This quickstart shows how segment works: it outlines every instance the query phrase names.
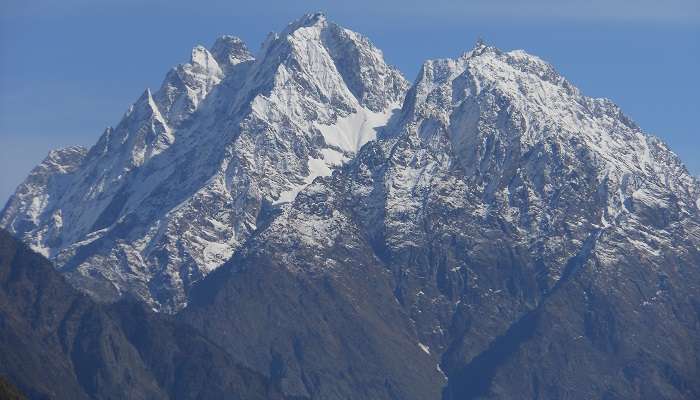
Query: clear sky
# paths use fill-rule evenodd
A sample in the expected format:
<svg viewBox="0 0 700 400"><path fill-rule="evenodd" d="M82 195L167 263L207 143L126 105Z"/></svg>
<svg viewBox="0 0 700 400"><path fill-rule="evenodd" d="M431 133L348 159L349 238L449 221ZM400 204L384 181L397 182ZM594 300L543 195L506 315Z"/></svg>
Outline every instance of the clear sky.
<svg viewBox="0 0 700 400"><path fill-rule="evenodd" d="M209 45L222 33L241 36L252 50L257 50L268 31L278 31L304 13L323 10L331 20L368 36L384 53L387 61L401 69L409 80L413 80L423 60L430 58L453 57L471 48L478 37L504 50L524 49L548 61L587 95L612 99L646 131L663 138L684 161L692 173L700 176L700 4L699 0L529 0L450 1L446 0L262 1L201 0L197 1L165 0L0 0L0 208L22 178L53 148L76 144L92 146L105 127L116 124L130 103L136 100L146 87L157 88L169 67L188 60L190 49L197 44Z"/></svg>

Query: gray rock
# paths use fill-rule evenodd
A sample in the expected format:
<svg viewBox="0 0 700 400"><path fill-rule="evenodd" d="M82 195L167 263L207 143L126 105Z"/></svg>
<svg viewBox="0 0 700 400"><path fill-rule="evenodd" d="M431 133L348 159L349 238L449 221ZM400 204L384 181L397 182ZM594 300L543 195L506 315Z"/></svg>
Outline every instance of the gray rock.
<svg viewBox="0 0 700 400"><path fill-rule="evenodd" d="M502 52L481 42L458 58L426 61L411 88L364 37L328 22L322 14L309 14L268 38L255 61L235 39L223 39L210 51L197 49L190 64L175 68L158 94L145 93L115 129L109 129L88 153L76 150L54 153L22 184L1 215L2 225L54 260L74 285L102 300L113 300L129 292L159 311L176 312L177 323L191 328L286 396L317 399L467 399L482 398L583 399L596 398L692 399L700 397L700 185L663 141L646 134L609 100L586 97L543 60L521 51Z"/></svg>

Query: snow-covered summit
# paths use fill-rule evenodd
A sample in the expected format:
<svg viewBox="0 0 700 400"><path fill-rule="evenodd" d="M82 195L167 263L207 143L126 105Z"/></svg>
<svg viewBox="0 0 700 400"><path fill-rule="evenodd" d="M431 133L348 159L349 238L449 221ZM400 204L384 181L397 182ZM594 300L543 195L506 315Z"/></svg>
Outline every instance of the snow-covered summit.
<svg viewBox="0 0 700 400"><path fill-rule="evenodd" d="M8 201L0 218L0 226L13 232L32 231L34 235L25 237L26 242L38 252L49 257L51 248L61 244L62 217L61 212L46 213L47 205L51 202L56 201L54 197L59 196L67 190L68 177L79 168L86 156L88 150L78 145L57 150L52 150L42 162L34 168Z"/></svg>
<svg viewBox="0 0 700 400"><path fill-rule="evenodd" d="M556 143L577 164L584 162L597 168L610 179L620 182L627 175L641 175L671 190L695 187L692 179L675 155L658 139L645 134L611 100L586 97L546 62L521 50L504 52L479 42L474 49L455 59L429 60L423 66L416 82L407 96L402 117L407 127L415 127L418 135L424 140L445 139L467 173L493 185L503 184L511 177L505 172L517 168L525 156L543 143ZM588 160L580 160L581 148L586 149Z"/></svg>
<svg viewBox="0 0 700 400"><path fill-rule="evenodd" d="M367 144L337 172L306 187L284 211L246 246L239 259L267 262L303 276L318 276L342 282L389 276L396 301L409 316L419 342L440 356L440 367L449 373L448 388L442 393L470 394L474 382L483 379L481 362L538 342L531 353L511 363L513 374L501 376L497 394L521 371L524 360L555 343L548 337L556 326L568 326L572 334L560 336L564 360L571 354L571 337L594 343L584 354L595 354L601 348L610 349L611 359L617 359L620 348L601 338L590 315L601 313L606 334L625 324L633 332L653 318L653 326L665 326L665 332L686 330L669 316L680 307L692 311L700 257L700 210L696 203L700 193L700 186L662 141L643 132L609 100L586 97L545 62L522 51L506 52L481 44L457 58L427 61L406 97L401 113L378 139ZM540 311L551 306L548 312L556 315L532 335L522 333L532 321L549 314ZM346 278L360 266L363 276ZM598 364L588 373L596 374Z"/></svg>
<svg viewBox="0 0 700 400"><path fill-rule="evenodd" d="M86 155L66 172L48 171L44 180L27 179L2 213L2 225L51 257L76 285L101 299L112 299L130 291L157 308L172 311L183 307L189 287L229 258L242 245L277 204L290 201L306 185L352 158L361 146L376 137L376 132L401 105L408 84L398 71L386 64L381 53L364 37L315 15L306 15L267 40L255 58L240 39L229 35L218 38L210 49L198 45L192 50L189 62L171 68L158 91L146 90L114 128L108 128ZM44 185L60 174L61 185ZM38 202L32 193L41 193L42 201Z"/></svg>
<svg viewBox="0 0 700 400"><path fill-rule="evenodd" d="M314 183L300 194L292 206L256 239L255 248L275 249L289 258L290 268L332 269L342 261L329 257L340 243L354 249L369 244L385 260L399 260L407 254L421 253L442 241L464 240L477 248L482 240L497 231L507 243L517 243L540 262L541 287L552 288L565 276L567 263L585 243L605 242L613 248L592 253L601 269L613 268L622 255L617 253L620 248L658 258L677 251L681 236L698 245L700 214L696 202L700 194L700 185L688 172L675 154L659 139L644 133L609 100L586 97L547 63L522 51L504 52L479 42L475 48L454 59L427 60L407 95L399 117L378 140L364 147L340 173Z"/></svg>
<svg viewBox="0 0 700 400"><path fill-rule="evenodd" d="M259 372L287 397L306 398L568 398L698 398L697 378L700 266L700 186L664 142L643 132L609 100L586 97L546 62L523 51L504 52L481 41L459 57L426 61L411 88L365 37L329 22L322 14L308 14L267 39L255 58L236 37L223 36L210 49L195 47L188 62L173 68L158 91L146 90L114 128L108 128L90 150L71 148L51 152L20 186L0 216L0 224L52 259L74 285L103 300L113 300L128 291L160 311L175 312L190 304L178 317L253 371ZM11 295L34 308L34 296Z"/></svg>
<svg viewBox="0 0 700 400"><path fill-rule="evenodd" d="M223 35L210 48L194 47L189 61L170 70L158 91L146 90L114 128L108 128L89 152L67 149L49 156L19 188L2 213L1 224L53 259L76 285L102 299L113 299L130 291L160 310L175 311L186 305L188 289L244 247L255 233L262 240L282 241L280 248L306 243L321 248L345 232L362 232L363 237L382 238L382 248L398 250L424 246L432 240L425 232L426 215L436 214L433 204L472 219L461 221L470 227L490 215L510 224L516 238L551 258L550 284L561 276L562 260L597 227L618 227L630 219L667 227L672 216L697 213L698 185L675 155L659 140L645 134L609 100L586 97L544 61L522 51L504 52L481 41L458 58L426 61L412 87L367 38L327 20L316 12L291 23L280 33L270 35L255 58L239 38ZM321 218L306 212L330 207L295 209L314 198L336 199L337 194L322 183L342 179L330 173L343 165L353 179L346 198L362 199L348 215L336 210Z"/></svg>

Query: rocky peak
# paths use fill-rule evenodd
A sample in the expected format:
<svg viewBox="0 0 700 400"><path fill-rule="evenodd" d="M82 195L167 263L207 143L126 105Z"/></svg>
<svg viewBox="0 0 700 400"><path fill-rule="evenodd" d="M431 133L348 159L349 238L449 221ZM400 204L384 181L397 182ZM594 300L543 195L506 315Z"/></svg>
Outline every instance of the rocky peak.
<svg viewBox="0 0 700 400"><path fill-rule="evenodd" d="M381 53L365 38L330 22L321 14L309 14L290 24L279 34L271 34L263 45L260 54L247 73L249 77L237 98L240 105L250 105L252 112L245 122L271 126L266 134L271 142L283 144L287 149L293 147L296 154L305 154L299 159L286 160L283 167L276 167L266 174L269 180L280 180L270 187L263 188L263 192L280 202L288 201L301 188L318 176L330 174L332 168L349 159L362 145L376 137L378 127L384 125L403 98L407 84L399 72L386 64ZM255 157L246 162L266 168L280 161L276 154L272 163L264 162L262 155L269 154L269 148L261 148ZM280 168L295 172L279 175ZM239 141L250 140L244 131ZM299 132L294 139L288 136L290 132ZM242 108L234 105L231 109Z"/></svg>
<svg viewBox="0 0 700 400"><path fill-rule="evenodd" d="M88 150L82 146L70 146L63 148L49 151L47 156L39 166L41 168L51 172L66 173L70 173L80 166L86 155Z"/></svg>
<svg viewBox="0 0 700 400"><path fill-rule="evenodd" d="M432 137L437 134L449 139L453 151L465 162L469 171L480 170L494 162L503 163L525 154L542 142L551 141L560 143L565 152L576 152L569 144L576 142L586 147L593 155L598 169L614 171L618 175L630 172L643 174L655 160L649 156L649 138L609 100L585 97L550 65L539 58L520 50L504 52L480 43L472 50L455 59L432 60L425 63L414 86L409 93L404 109L404 122L413 125L421 137ZM492 176L502 176L498 171L486 168ZM483 146L492 146L493 154ZM497 168L502 171L506 163Z"/></svg>
<svg viewBox="0 0 700 400"><path fill-rule="evenodd" d="M172 131L150 89L146 89L139 99L130 107L122 121L117 126L114 131L109 132L110 137L109 141L111 154L107 155L108 159L116 157L127 162L118 169L119 173L137 166L141 165L153 156L164 150L174 142ZM123 157L126 153L129 157Z"/></svg>
<svg viewBox="0 0 700 400"><path fill-rule="evenodd" d="M371 141L399 105L407 85L400 73L386 64L381 53L366 38L327 21L323 15L310 14L287 26L281 34L269 37L255 61L240 39L228 35L218 39L210 50L198 45L192 50L190 60L170 70L158 91L146 90L114 129L107 129L91 151L87 161L66 179L68 183L31 212L29 203L6 211L4 227L29 215L37 215L35 224L18 226L14 231L51 256L77 286L104 300L113 300L125 292L134 293L159 310L175 311L186 305L188 287L224 263L253 233L275 207L293 200L297 193L317 177L330 175L333 169L348 161L366 142ZM60 210L62 225L51 224L50 210ZM60 237L62 242L46 241L51 236ZM41 232L52 228L51 235Z"/></svg>
<svg viewBox="0 0 700 400"><path fill-rule="evenodd" d="M374 111L380 111L393 104L400 104L409 85L399 71L385 63L382 52L373 45L367 38L362 35L334 24L330 24L322 37L329 53L332 57L339 72L352 92L362 105Z"/></svg>
<svg viewBox="0 0 700 400"><path fill-rule="evenodd" d="M225 35L218 38L212 46L210 52L217 61L219 65L225 72L232 67L241 63L253 60L254 58L243 41L235 36Z"/></svg>
<svg viewBox="0 0 700 400"><path fill-rule="evenodd" d="M169 124L176 126L189 117L198 107L203 100L223 78L224 74L215 57L205 47L197 45L191 52L190 62L178 65L167 74L161 87L154 96L163 115Z"/></svg>
<svg viewBox="0 0 700 400"><path fill-rule="evenodd" d="M328 22L323 15L309 14L268 39L257 59L226 68L226 51L195 48L191 61L173 69L158 93L145 92L115 129L108 129L84 161L81 150L55 153L22 184L2 214L1 225L52 259L76 286L105 301L133 293L157 310L180 313L228 351L244 355L248 366L272 376L275 385L296 398L435 398L446 383L445 398L562 398L578 392L582 398L697 398L695 354L687 357L688 349L700 349L696 338L700 249L699 185L664 143L644 133L609 100L585 97L544 61L521 51L504 52L481 42L458 58L427 61L406 97L400 116L386 125L407 84L365 37ZM228 39L218 46L240 49L238 40Z"/></svg>
<svg viewBox="0 0 700 400"><path fill-rule="evenodd" d="M192 50L189 64L194 71L201 73L205 73L208 75L221 76L221 69L215 57L203 46L197 45Z"/></svg>
<svg viewBox="0 0 700 400"><path fill-rule="evenodd" d="M49 189L35 185L49 199L44 203L17 202L3 212L3 224L72 271L74 279L100 297L108 285L111 298L125 291L136 293L155 307L174 312L185 305L189 286L220 266L278 211L319 176L327 176L350 159L384 127L405 93L406 83L399 73L385 63L381 52L362 36L329 22L324 17L311 15L289 25L280 35L270 36L257 59L252 61L239 38L221 37L210 51L198 45L189 62L171 70L159 92L145 91L115 128L107 130L82 163ZM384 195L389 202L383 216L416 221L434 182L444 179L466 189L490 207L507 210L505 217L522 222L521 229L531 229L551 217L542 213L546 204L561 201L563 190L573 199L572 184L586 187L606 200L606 214L585 215L598 223L614 220L614 216L646 201L644 187L665 199L674 187L698 194L679 162L660 144L646 137L609 101L583 97L544 61L520 51L506 52L481 44L456 59L428 60L406 98L401 114L384 135L397 140L383 140L374 148L392 159L388 168L371 174L388 174L387 189L372 189L378 203ZM395 244L409 236L418 243L421 226L402 222L373 231L372 235L388 235ZM222 69L218 59L241 50L235 69ZM464 202L464 197L456 196L455 204Z"/></svg>
<svg viewBox="0 0 700 400"><path fill-rule="evenodd" d="M284 36L289 35L295 32L301 28L311 28L315 27L321 29L325 28L328 24L327 18L324 12L320 11L312 13L308 13L304 15L298 19L288 24L288 26L283 30L281 35Z"/></svg>
<svg viewBox="0 0 700 400"><path fill-rule="evenodd" d="M0 225L15 232L25 232L30 231L39 232L34 236L25 237L26 242L38 252L47 256L53 254L54 248L60 244L63 221L61 213L55 209L52 205L56 198L62 197L68 189L69 176L82 166L88 152L85 148L78 146L72 146L62 149L52 150L42 162L30 172L29 176L18 187L5 206L0 217Z"/></svg>
<svg viewBox="0 0 700 400"><path fill-rule="evenodd" d="M622 350L632 360L648 345L638 342L626 347L641 325L665 325L670 332L687 332L686 315L695 316L696 300L691 289L699 279L697 268L700 219L698 182L689 175L678 158L658 139L645 134L609 100L585 97L544 61L521 51L504 52L483 44L460 57L426 62L403 107L401 120L387 135L363 147L354 159L328 178L314 180L263 232L255 236L235 263L244 264L247 259L273 259L293 274L338 279L355 265L365 265L365 255L373 255L379 273L392 274L394 295L413 320L421 348L436 354L449 378L444 399L497 398L531 356L552 345L551 336L561 340L560 354L539 359L545 364L566 359L576 346L591 342L584 354L598 354L610 361L589 364L587 374L572 379L583 392L606 377L598 368L612 365ZM549 388L560 387L561 370L554 368ZM682 362L671 368L691 376L695 372ZM676 320L666 311L678 307L689 310ZM552 331L563 320L572 321L565 333ZM662 350L655 354L667 369L668 351ZM674 339L668 348L683 348L685 339ZM617 381L615 391L637 390ZM532 383L524 379L514 394ZM579 298L581 306L571 306L572 298ZM507 368L510 374L496 375L500 368ZM687 390L685 383L669 391ZM610 369L623 370L628 363ZM538 383L532 391L542 393Z"/></svg>
<svg viewBox="0 0 700 400"><path fill-rule="evenodd" d="M300 86L311 89L312 94L328 98L335 106L351 112L359 105L377 113L392 105L396 107L403 99L408 84L398 70L386 64L382 53L365 37L328 21L321 12L307 15L292 23L280 35L271 35L263 46L260 64L268 65L267 69L278 71L277 80L292 78L299 81Z"/></svg>

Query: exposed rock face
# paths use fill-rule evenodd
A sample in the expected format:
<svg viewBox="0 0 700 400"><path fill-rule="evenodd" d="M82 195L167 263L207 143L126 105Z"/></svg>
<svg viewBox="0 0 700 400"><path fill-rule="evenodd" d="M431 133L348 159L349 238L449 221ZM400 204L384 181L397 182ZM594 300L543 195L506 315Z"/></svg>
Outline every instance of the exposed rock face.
<svg viewBox="0 0 700 400"><path fill-rule="evenodd" d="M237 399L285 399L270 382L261 375L242 366L230 355L187 325L173 321L171 317L151 313L141 304L130 300L107 306L100 305L70 286L45 258L33 252L0 229L0 374L15 384L30 398L75 399L93 398L168 399L230 398Z"/></svg>
<svg viewBox="0 0 700 400"><path fill-rule="evenodd" d="M210 51L198 45L192 52L191 61L170 71L158 93L144 92L115 129L109 128L91 150L67 149L52 153L19 188L2 213L1 225L31 244L36 250L53 259L75 285L102 300L112 300L127 292L135 294L157 309L172 312L184 307L189 286L225 262L248 237L273 204L288 202L305 185L351 158L362 145L376 136L376 129L385 124L394 109L399 108L409 84L398 72L385 64L381 53L365 37L328 22L322 14L310 14L288 26L281 34L269 37L255 61L240 39L228 36L218 39Z"/></svg>
<svg viewBox="0 0 700 400"><path fill-rule="evenodd" d="M700 281L700 218L697 206L698 185L661 141L645 135L609 101L585 98L547 64L521 52L504 53L481 45L457 60L428 61L408 95L398 122L384 131L388 135L365 146L354 160L330 177L316 180L232 261L230 276L219 275L211 302L195 302L184 313L218 343L234 349L239 337L252 337L254 333L223 329L268 318L239 312L260 299L239 286L270 264L279 272L339 288L334 298L346 298L363 313L381 313L399 306L367 292L365 281L388 285L404 312L382 318L393 327L409 326L405 353L425 349L449 378L443 398L693 398L699 394L700 327L697 288ZM289 352L287 384L296 388L308 366ZM307 314L319 309L298 306L288 310L281 326L294 326L295 309ZM324 386L305 386L307 396L327 398ZM262 349L279 343L264 336L257 343ZM386 332L378 324L359 331ZM441 385L440 377L433 376L431 385Z"/></svg>
<svg viewBox="0 0 700 400"><path fill-rule="evenodd" d="M590 399L692 399L700 396L700 185L662 141L645 134L610 101L585 97L547 63L521 51L504 52L480 43L459 58L427 61L411 88L367 40L312 13L268 38L255 61L235 38L223 38L210 50L195 50L190 65L173 71L158 94L145 93L117 128L107 131L93 149L53 152L19 189L2 214L1 224L56 261L74 284L105 300L130 291L162 311L181 311L174 318L235 357L242 367L261 375L283 395L313 399L473 399L477 398Z"/></svg>

